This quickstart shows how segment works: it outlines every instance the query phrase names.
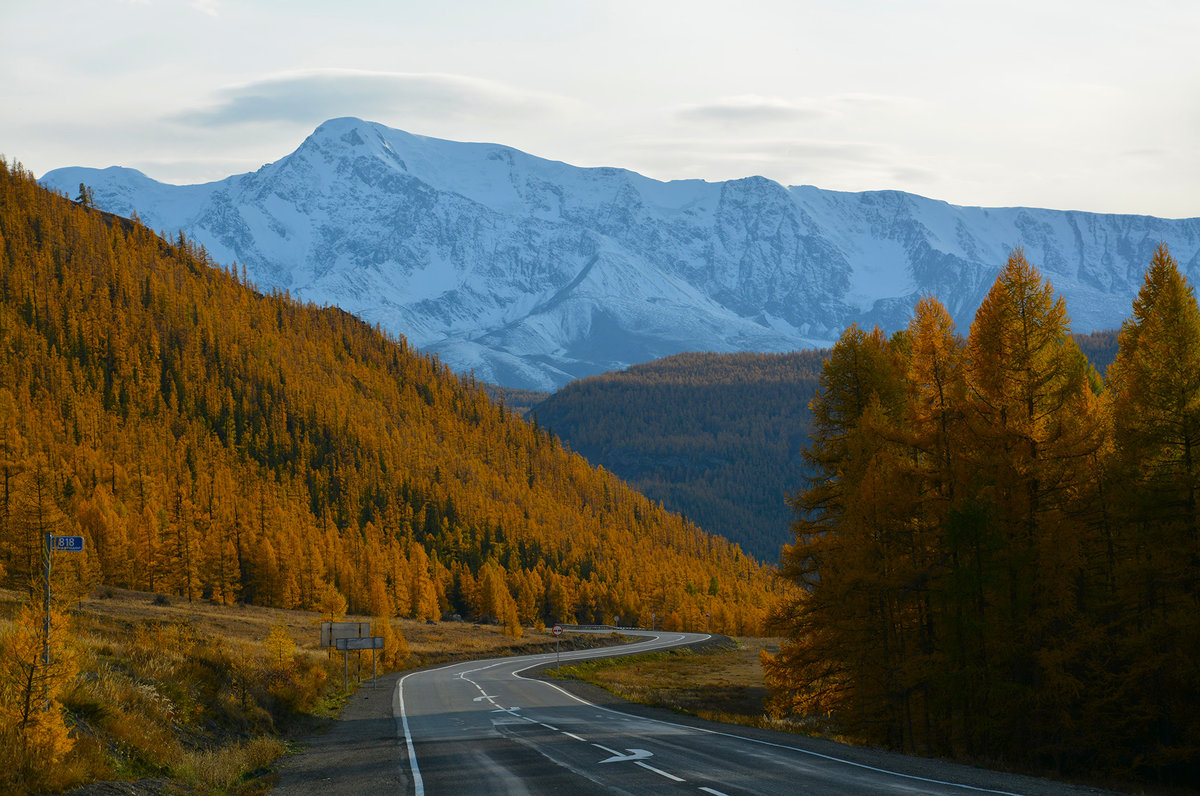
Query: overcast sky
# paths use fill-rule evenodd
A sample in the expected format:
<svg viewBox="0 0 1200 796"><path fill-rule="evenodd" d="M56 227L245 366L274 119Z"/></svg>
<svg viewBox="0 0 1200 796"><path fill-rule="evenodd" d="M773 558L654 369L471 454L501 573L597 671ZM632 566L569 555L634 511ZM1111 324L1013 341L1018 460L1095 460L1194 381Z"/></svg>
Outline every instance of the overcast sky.
<svg viewBox="0 0 1200 796"><path fill-rule="evenodd" d="M303 1L0 0L0 152L39 176L56 167L124 165L172 183L204 182L251 170L289 154L322 120L352 115L411 132L455 140L500 142L536 155L583 166L621 166L659 179L763 177L839 190L900 189L962 205L1027 206L1182 217L1200 217L1200 3L1195 0L1002 0L822 0L465 0Z"/></svg>

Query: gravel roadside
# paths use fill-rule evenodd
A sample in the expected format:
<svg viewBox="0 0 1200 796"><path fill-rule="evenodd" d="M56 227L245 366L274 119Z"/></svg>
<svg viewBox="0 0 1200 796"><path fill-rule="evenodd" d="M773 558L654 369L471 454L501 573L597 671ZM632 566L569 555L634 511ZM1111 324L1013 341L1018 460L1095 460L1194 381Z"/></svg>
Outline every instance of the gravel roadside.
<svg viewBox="0 0 1200 796"><path fill-rule="evenodd" d="M347 702L339 717L327 730L307 736L300 742L300 749L284 758L279 773L279 782L271 792L280 796L326 796L333 793L398 793L408 786L408 778L400 767L405 762L400 745L404 741L398 735L392 709L392 694L400 677L410 672L394 672L378 678L375 689L365 680Z"/></svg>

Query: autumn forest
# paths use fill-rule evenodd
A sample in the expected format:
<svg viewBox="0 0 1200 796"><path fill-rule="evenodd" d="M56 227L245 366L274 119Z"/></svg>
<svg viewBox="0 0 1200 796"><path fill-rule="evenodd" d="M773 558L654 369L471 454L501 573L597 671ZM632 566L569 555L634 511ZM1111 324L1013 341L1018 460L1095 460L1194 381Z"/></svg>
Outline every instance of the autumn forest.
<svg viewBox="0 0 1200 796"><path fill-rule="evenodd" d="M890 337L852 327L844 333L826 362L812 407L815 432L807 456L815 475L793 497L795 541L784 549L781 573L800 588L778 611L789 637L778 655L765 661L776 711L819 718L828 730L913 753L1017 761L1067 773L1109 772L1194 783L1200 778L1200 426L1200 315L1194 293L1164 245L1157 247L1103 383L1070 335L1067 307L1020 250L1014 252L982 304L965 340L935 298L921 300L907 329Z"/></svg>
<svg viewBox="0 0 1200 796"><path fill-rule="evenodd" d="M767 572L737 549L650 502L499 405L431 359L339 310L298 304L286 295L259 295L240 275L217 268L203 249L180 236L168 242L137 222L107 215L40 188L20 166L2 165L0 182L0 563L6 583L32 591L39 587L42 534L80 534L86 541L85 555L63 560L84 587L100 583L223 603L242 601L282 607L317 607L332 589L357 613L438 618L448 614L500 622L513 628L554 621L606 622L713 629L734 633L759 633L774 587Z"/></svg>

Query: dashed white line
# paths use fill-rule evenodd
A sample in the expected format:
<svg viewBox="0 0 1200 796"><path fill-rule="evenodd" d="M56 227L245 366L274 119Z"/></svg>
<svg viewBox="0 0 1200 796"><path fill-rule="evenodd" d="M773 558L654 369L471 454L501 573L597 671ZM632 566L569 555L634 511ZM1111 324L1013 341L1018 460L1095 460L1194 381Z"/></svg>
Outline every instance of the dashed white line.
<svg viewBox="0 0 1200 796"><path fill-rule="evenodd" d="M648 764L643 761L635 761L636 765L660 775L675 782L685 782L685 780L672 774L657 768Z"/></svg>
<svg viewBox="0 0 1200 796"><path fill-rule="evenodd" d="M583 742L587 742L586 739L572 733L563 731L563 734L578 741Z"/></svg>
<svg viewBox="0 0 1200 796"><path fill-rule="evenodd" d="M712 788L704 786L700 786L699 790L710 794L713 796L728 796L725 794Z"/></svg>

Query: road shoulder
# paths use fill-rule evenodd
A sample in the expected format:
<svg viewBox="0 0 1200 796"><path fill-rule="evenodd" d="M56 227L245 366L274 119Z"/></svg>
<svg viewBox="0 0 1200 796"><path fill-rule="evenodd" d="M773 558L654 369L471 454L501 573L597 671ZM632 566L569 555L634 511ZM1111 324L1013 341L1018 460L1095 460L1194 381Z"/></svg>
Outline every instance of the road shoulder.
<svg viewBox="0 0 1200 796"><path fill-rule="evenodd" d="M392 696L399 678L409 672L394 672L378 678L375 689L367 680L349 698L339 717L325 731L306 736L301 742L300 749L284 758L279 770L279 782L271 792L280 796L326 796L331 793L402 793L408 782L400 767L405 762L392 709Z"/></svg>

